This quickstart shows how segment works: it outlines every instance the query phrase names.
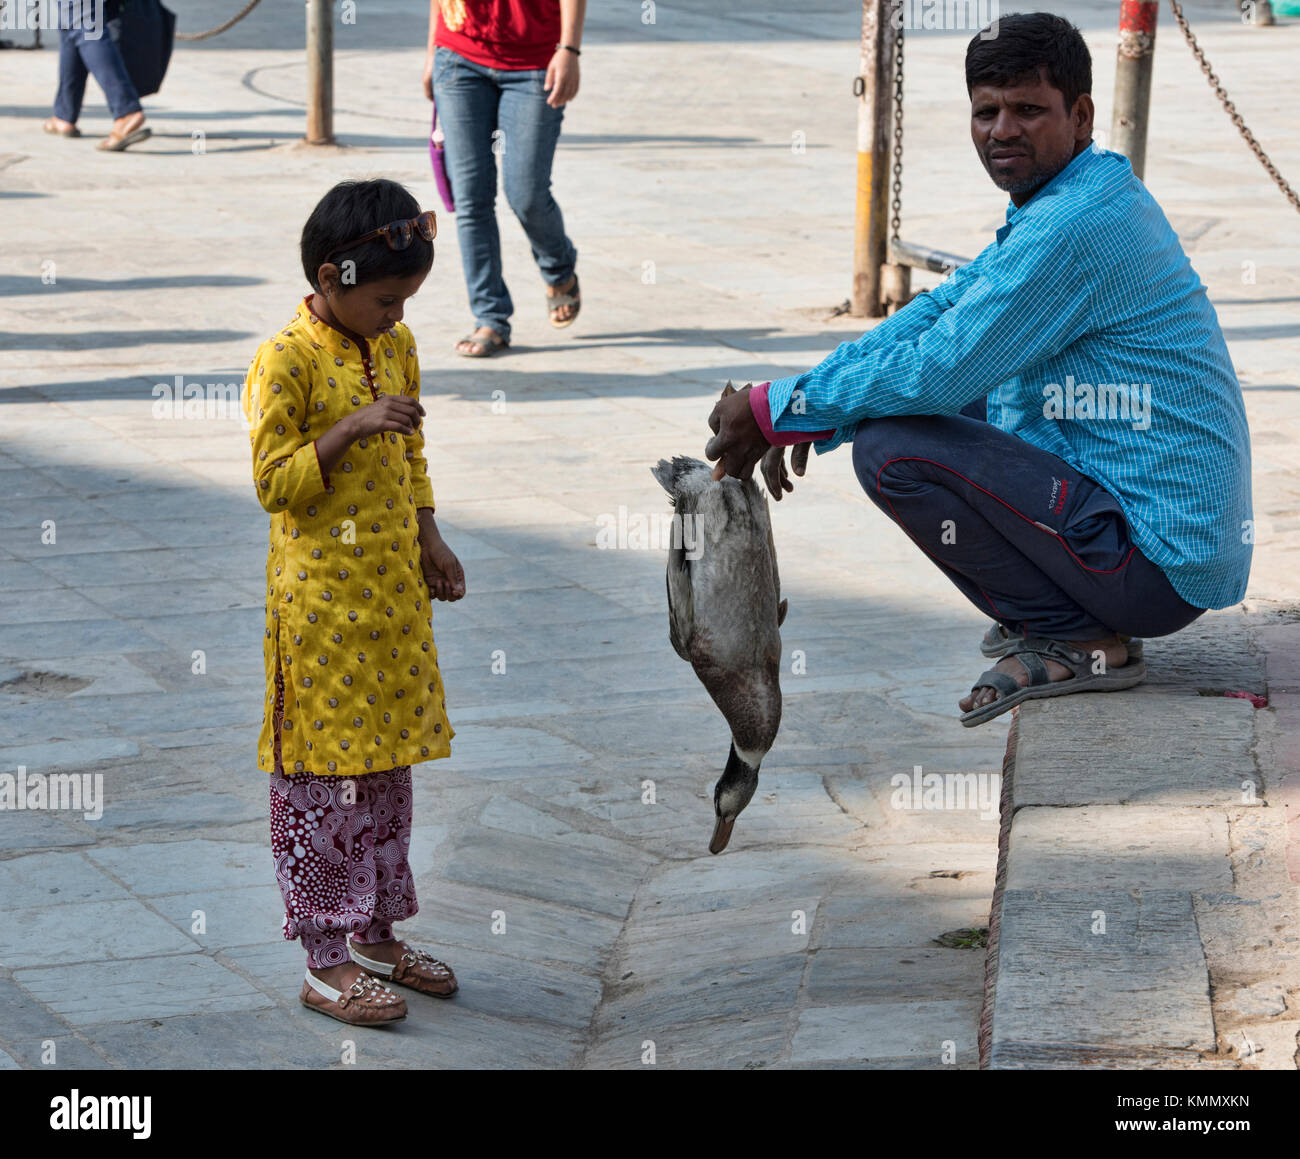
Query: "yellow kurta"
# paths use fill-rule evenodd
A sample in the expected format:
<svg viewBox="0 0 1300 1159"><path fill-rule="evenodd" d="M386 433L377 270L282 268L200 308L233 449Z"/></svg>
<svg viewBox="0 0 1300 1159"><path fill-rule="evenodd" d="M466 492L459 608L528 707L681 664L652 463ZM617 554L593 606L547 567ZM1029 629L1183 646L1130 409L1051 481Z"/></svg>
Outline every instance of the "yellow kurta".
<svg viewBox="0 0 1300 1159"><path fill-rule="evenodd" d="M405 324L361 348L315 316L304 301L287 327L260 347L249 370L242 403L251 428L254 485L261 505L271 514L264 646L266 697L258 747L259 769L274 772L274 714L277 673L284 679L284 708L279 740L284 771L351 776L448 756L452 737L432 634L430 599L420 565L417 508L434 506L421 429L409 438L393 432L356 439L326 479L322 473L314 442L338 421L388 392L419 397L419 369L413 337Z"/></svg>

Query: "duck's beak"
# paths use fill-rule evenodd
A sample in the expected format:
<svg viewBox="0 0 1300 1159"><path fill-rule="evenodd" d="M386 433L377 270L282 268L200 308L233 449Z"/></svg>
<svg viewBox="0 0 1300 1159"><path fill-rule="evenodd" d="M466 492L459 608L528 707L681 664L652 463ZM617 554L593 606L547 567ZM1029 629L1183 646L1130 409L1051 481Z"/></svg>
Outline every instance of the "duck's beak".
<svg viewBox="0 0 1300 1159"><path fill-rule="evenodd" d="M728 820L720 816L718 816L712 838L709 844L710 854L720 854L728 845L734 824L734 819Z"/></svg>

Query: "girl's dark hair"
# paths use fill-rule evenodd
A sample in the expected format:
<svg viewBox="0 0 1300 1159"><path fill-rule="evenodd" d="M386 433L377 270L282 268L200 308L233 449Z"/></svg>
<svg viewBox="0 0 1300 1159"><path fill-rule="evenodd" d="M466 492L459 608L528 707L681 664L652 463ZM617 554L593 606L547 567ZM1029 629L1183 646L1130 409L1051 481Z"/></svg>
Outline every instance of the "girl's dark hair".
<svg viewBox="0 0 1300 1159"><path fill-rule="evenodd" d="M1063 93L1066 112L1071 111L1079 95L1091 92L1092 82L1090 53L1079 30L1067 20L1047 12L1003 16L989 28L995 32L989 40L978 35L969 42L965 63L968 94L978 85L1007 87L1038 75L1040 67L1046 67L1046 81Z"/></svg>
<svg viewBox="0 0 1300 1159"><path fill-rule="evenodd" d="M419 203L401 184L387 179L342 182L334 186L316 205L303 228L300 245L304 273L314 289L320 291L317 277L320 266L328 262L340 265L349 260L355 263L354 276L347 285L358 285L386 278L403 278L428 271L434 262L433 244L415 233L408 248L393 251L382 236L345 250L338 247L393 221L412 219L420 213Z"/></svg>

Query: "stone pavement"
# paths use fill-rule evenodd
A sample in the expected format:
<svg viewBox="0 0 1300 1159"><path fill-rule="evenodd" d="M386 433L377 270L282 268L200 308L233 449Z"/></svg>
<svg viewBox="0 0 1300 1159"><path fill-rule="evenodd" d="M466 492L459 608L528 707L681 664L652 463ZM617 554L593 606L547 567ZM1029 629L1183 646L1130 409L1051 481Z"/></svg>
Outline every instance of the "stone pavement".
<svg viewBox="0 0 1300 1159"><path fill-rule="evenodd" d="M121 157L39 133L54 85L54 53L5 53L0 192L12 237L0 264L0 769L103 774L103 818L53 811L0 812L0 1064L98 1067L423 1066L975 1067L984 954L933 938L988 923L998 822L981 808L928 809L893 783L914 773L996 775L1009 722L962 730L954 703L984 664L975 647L985 623L862 497L846 454L823 457L772 515L789 612L783 732L727 854L710 858L711 790L727 748L725 724L666 640L661 550L600 550L599 521L666 511L647 467L664 454L701 452L710 402L726 378L751 381L811 365L861 325L829 314L850 286L857 22L850 3L665 4L646 26L641 6L593 2L581 94L567 114L554 186L579 249L586 306L571 331L549 331L521 232L502 208L506 266L519 310L510 354L469 364L449 352L469 323L451 219L444 217L437 266L407 317L421 344L433 484L443 530L467 567L470 596L434 614L456 739L453 759L417 767L415 865L424 909L405 933L443 951L463 981L455 1002L418 1004L401 1028L364 1037L297 1007L301 956L278 936L279 904L266 843L265 775L256 771L265 518L250 491L247 437L236 421L154 418L156 384L237 384L256 346L301 295L296 233L320 193L346 175L392 175L432 205L419 81L423 32L396 0L369 0L337 35L337 149L302 148L301 9L264 6L229 34L177 52L164 93L148 102L155 138ZM1252 597L1295 600L1295 302L1300 294L1293 220L1220 113L1189 55L1169 37L1158 56L1159 92L1148 174L1220 308L1255 426L1260 547ZM1003 204L966 143L961 33L910 39L905 235L973 255L1000 222ZM1266 100L1290 69L1297 25L1254 31L1193 5L1209 53L1283 171L1300 169L1283 110ZM1066 3L1093 43L1100 124L1109 124L1113 7ZM212 5L185 0L181 28L208 26ZM92 89L87 137L107 124Z"/></svg>

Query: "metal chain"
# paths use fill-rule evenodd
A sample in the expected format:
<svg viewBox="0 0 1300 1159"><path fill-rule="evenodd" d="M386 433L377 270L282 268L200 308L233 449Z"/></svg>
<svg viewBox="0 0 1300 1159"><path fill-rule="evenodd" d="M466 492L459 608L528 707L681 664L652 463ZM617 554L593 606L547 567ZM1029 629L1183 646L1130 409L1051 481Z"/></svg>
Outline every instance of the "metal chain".
<svg viewBox="0 0 1300 1159"><path fill-rule="evenodd" d="M1188 24L1178 0L1170 0L1174 16L1193 53L1231 120L1263 166L1294 207L1300 212L1300 195L1280 174L1242 119L1207 60Z"/></svg>
<svg viewBox="0 0 1300 1159"><path fill-rule="evenodd" d="M904 33L903 22L899 20L894 41L894 72L893 163L891 240L898 241L900 228L903 161L903 138L904 56L903 45Z"/></svg>
<svg viewBox="0 0 1300 1159"><path fill-rule="evenodd" d="M227 30L244 18L257 6L260 0L249 0L245 7L231 19L212 29L200 33L192 34L175 33L175 39L179 41L200 41L217 35Z"/></svg>

